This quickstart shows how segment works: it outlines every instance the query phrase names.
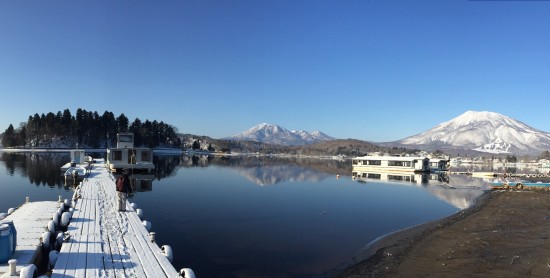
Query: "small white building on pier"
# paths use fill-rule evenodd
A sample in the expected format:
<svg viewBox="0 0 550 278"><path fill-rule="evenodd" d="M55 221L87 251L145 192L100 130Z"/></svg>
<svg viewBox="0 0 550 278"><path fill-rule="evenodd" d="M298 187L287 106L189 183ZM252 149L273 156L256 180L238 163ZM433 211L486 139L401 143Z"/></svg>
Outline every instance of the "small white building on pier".
<svg viewBox="0 0 550 278"><path fill-rule="evenodd" d="M153 158L153 153L150 148L140 147L134 147L134 135L131 133L121 133L117 135L117 144L116 148L107 149L107 155L106 162L107 166L111 171L115 171L123 169L130 169L138 171L143 171L150 172L154 169Z"/></svg>

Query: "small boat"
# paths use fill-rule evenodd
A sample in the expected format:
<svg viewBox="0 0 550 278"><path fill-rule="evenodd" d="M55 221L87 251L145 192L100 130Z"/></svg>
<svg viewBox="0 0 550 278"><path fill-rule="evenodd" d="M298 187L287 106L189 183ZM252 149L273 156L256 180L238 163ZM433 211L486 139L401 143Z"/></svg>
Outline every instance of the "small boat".
<svg viewBox="0 0 550 278"><path fill-rule="evenodd" d="M87 169L83 167L75 166L77 167L71 167L65 171L64 178L65 176L65 180L75 180L73 181L81 180L85 177L87 173Z"/></svg>

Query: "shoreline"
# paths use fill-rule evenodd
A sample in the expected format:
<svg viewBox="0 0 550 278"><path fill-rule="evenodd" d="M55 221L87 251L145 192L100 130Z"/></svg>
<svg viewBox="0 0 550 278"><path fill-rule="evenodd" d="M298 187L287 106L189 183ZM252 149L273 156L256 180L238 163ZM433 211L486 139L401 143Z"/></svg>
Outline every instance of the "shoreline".
<svg viewBox="0 0 550 278"><path fill-rule="evenodd" d="M472 206L445 217L416 225L386 234L379 237L368 243L366 248L358 262L344 269L334 277L340 278L351 277L372 277L370 276L356 276L367 270L374 278L376 270L382 263L385 256L397 258L397 262L400 262L400 258L407 250L411 248L415 241L421 240L422 236L428 234L435 229L442 228L482 208L490 200L492 191L487 191L478 197Z"/></svg>
<svg viewBox="0 0 550 278"><path fill-rule="evenodd" d="M340 278L381 277L422 277L427 275L453 277L458 277L479 274L500 276L535 275L546 276L550 274L550 263L546 262L548 256L550 239L546 232L550 229L550 217L546 215L550 207L550 193L545 190L527 190L523 191L489 191L481 195L473 206L444 218L419 225L390 234L373 243L366 251L366 258L342 271L334 277Z"/></svg>

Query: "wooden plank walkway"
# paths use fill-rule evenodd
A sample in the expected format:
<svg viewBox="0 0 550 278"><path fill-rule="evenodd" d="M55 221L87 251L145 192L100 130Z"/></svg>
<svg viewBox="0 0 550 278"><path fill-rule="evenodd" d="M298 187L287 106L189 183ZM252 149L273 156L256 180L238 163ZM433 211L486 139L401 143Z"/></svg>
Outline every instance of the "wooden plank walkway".
<svg viewBox="0 0 550 278"><path fill-rule="evenodd" d="M52 215L58 210L59 203L52 201L31 202L22 205L3 220L12 220L17 231L17 244L15 252L9 259L17 259L17 269L18 273L23 267L33 264L36 258L41 252L42 247L40 238L45 231L48 223L52 219ZM9 272L9 268L7 263L3 264L0 264L0 274Z"/></svg>
<svg viewBox="0 0 550 278"><path fill-rule="evenodd" d="M178 277L178 273L165 256L156 243L151 241L147 231L139 217L127 201L127 212L117 212L115 184L113 176L109 173L102 163L96 163L88 176L82 183L80 187L80 197L76 203L72 219L67 231L70 235L70 239L62 245L60 252L51 277Z"/></svg>

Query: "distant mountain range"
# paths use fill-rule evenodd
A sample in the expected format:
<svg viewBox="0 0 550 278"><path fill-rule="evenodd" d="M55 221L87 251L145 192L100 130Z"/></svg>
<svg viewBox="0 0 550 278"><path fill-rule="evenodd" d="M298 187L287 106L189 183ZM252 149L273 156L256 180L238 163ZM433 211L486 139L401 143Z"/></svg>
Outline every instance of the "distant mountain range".
<svg viewBox="0 0 550 278"><path fill-rule="evenodd" d="M481 153L503 155L524 155L537 156L550 149L550 133L533 128L524 123L501 114L485 111L468 111L458 117L442 123L422 133L396 141L375 143L366 141L350 139L336 139L320 131L292 131L275 124L262 123L236 135L220 139L215 139L205 136L199 136L188 134L172 134L170 141L174 146L189 149L197 142L203 150L207 149L224 152L247 153L260 153L334 156L339 155L353 156L371 152L377 152L397 154L406 152L413 153L417 150L432 151L438 150L453 155L460 154L477 155ZM36 134L27 132L26 136L18 136L18 130L13 130L10 134L9 129L0 135L5 142L15 138L32 138L29 142L14 144L22 147L65 148L75 145L76 139L75 134L69 133L60 129L59 134L48 135L39 130ZM153 142L159 136L141 135L142 142L136 142L137 145L153 146L160 145L167 146L167 142ZM105 141L98 140L91 142L82 142L81 147L96 147L109 145ZM3 145L8 148L13 145ZM41 138L39 141L33 138ZM112 133L116 131L107 130Z"/></svg>
<svg viewBox="0 0 550 278"><path fill-rule="evenodd" d="M544 132L531 127L521 122L504 115L497 113L484 111L480 112L476 111L468 111L463 114L449 121L444 122L425 132L394 142L385 143L385 145L393 145L411 148L416 148L431 151L435 150L450 151L458 151L462 150L496 154L506 154L537 155L542 152L550 149L550 133Z"/></svg>
<svg viewBox="0 0 550 278"><path fill-rule="evenodd" d="M251 141L288 146L307 145L320 142L333 140L336 139L319 131L311 131L313 132L289 130L278 125L265 123L261 123L247 130L233 136L222 138L226 140L247 141Z"/></svg>
<svg viewBox="0 0 550 278"><path fill-rule="evenodd" d="M422 133L393 142L373 143L359 140L347 141L336 139L319 131L308 132L304 131L290 131L278 125L262 123L236 135L224 138L225 140L242 141L250 141L284 146L304 149L300 152L321 152L330 149L332 154L338 149L346 153L360 153L365 150L374 151L395 147L431 151L439 150L448 153L476 153L530 155L539 155L543 151L550 150L550 133L540 131L510 117L497 113L485 111L468 111L458 117L442 123ZM354 148L348 147L353 142Z"/></svg>

